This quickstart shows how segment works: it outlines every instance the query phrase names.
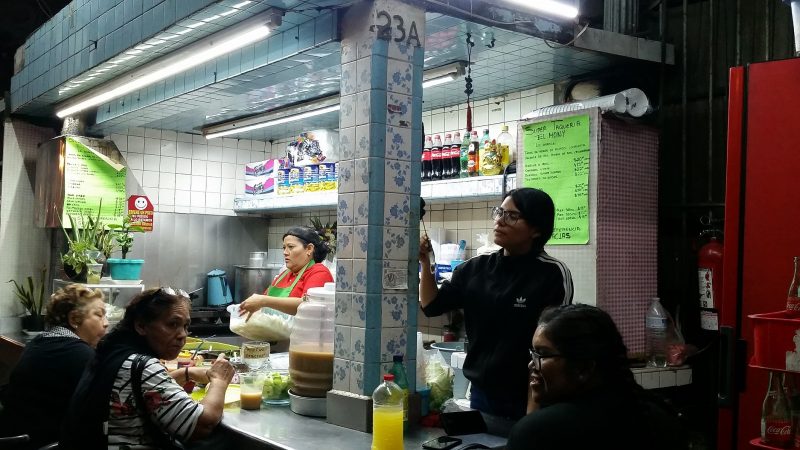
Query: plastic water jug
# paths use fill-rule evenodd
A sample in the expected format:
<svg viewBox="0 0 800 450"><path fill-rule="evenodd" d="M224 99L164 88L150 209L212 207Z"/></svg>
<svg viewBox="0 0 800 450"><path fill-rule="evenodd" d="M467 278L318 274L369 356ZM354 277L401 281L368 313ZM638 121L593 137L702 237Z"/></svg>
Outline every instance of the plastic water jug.
<svg viewBox="0 0 800 450"><path fill-rule="evenodd" d="M289 372L293 382L292 393L299 396L308 397L325 397L328 390L332 389L333 379L334 339L334 319L335 283L326 283L324 288L310 288L306 294L307 300L300 305L294 320L290 338L289 357Z"/></svg>
<svg viewBox="0 0 800 450"><path fill-rule="evenodd" d="M215 269L207 274L207 289L206 293L207 303L208 306L224 306L232 303L232 296L230 287L227 282L225 270Z"/></svg>

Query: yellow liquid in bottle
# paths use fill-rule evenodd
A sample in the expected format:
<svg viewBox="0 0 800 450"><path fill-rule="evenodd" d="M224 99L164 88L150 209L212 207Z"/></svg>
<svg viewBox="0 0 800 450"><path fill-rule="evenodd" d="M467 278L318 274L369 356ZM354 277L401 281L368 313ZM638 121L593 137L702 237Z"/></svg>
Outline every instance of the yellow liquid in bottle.
<svg viewBox="0 0 800 450"><path fill-rule="evenodd" d="M396 407L381 407L373 410L373 431L372 450L403 450L403 408L401 405Z"/></svg>

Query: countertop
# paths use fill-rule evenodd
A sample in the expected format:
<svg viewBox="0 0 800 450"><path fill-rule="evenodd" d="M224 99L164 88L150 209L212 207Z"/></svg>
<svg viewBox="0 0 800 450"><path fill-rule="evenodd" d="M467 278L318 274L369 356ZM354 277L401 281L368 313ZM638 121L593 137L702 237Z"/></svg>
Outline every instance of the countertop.
<svg viewBox="0 0 800 450"><path fill-rule="evenodd" d="M221 425L224 432L237 435L235 448L248 448L314 450L318 449L335 450L358 450L371 448L372 435L327 423L324 419L307 417L295 414L287 406L279 407L269 406L257 411L242 411L237 407L225 409ZM445 434L441 428L430 428L416 427L404 432L404 449L421 449L421 443Z"/></svg>

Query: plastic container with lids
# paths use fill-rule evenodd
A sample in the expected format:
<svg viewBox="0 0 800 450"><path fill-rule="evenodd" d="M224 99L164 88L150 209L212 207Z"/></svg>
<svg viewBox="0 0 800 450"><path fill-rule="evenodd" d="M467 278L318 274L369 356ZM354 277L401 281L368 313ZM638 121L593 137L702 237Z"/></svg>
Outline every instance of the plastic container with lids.
<svg viewBox="0 0 800 450"><path fill-rule="evenodd" d="M311 288L306 292L307 300L298 307L290 337L289 358L289 371L293 384L292 393L298 396L323 398L332 387L334 351L335 283L326 283L324 288Z"/></svg>

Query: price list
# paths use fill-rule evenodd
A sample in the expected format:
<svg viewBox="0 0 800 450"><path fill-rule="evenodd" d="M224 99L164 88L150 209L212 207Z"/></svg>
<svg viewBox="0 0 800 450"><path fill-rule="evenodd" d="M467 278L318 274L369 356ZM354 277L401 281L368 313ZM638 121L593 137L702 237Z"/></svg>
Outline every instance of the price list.
<svg viewBox="0 0 800 450"><path fill-rule="evenodd" d="M70 214L77 222L84 216L96 217L100 208L100 219L104 224L121 223L122 217L127 211L125 184L126 178L126 168L98 152L71 138L66 138L65 165L65 193L64 208L62 216L66 226Z"/></svg>
<svg viewBox="0 0 800 450"><path fill-rule="evenodd" d="M589 115L578 115L571 117L526 125L522 126L524 161L522 179L522 186L540 189L548 193L553 199L556 209L554 229L550 244L587 244L589 236L588 197L589 165Z"/></svg>

